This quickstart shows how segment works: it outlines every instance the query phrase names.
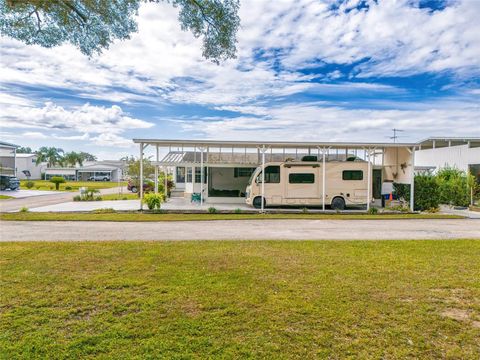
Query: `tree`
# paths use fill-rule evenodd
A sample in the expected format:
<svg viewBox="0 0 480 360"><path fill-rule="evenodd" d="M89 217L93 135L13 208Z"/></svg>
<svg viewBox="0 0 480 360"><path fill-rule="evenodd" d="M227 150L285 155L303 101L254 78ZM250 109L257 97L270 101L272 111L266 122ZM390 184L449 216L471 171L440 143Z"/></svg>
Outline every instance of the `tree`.
<svg viewBox="0 0 480 360"><path fill-rule="evenodd" d="M107 48L115 39L124 40L130 38L130 34L137 31L137 25L135 17L142 2L155 2L168 1L174 6L179 8L179 20L182 30L190 30L196 38L203 37L203 56L217 63L223 60L236 57L236 35L240 22L238 14L239 0L119 0L115 1L107 0L0 0L0 33L16 39L28 44L36 44L49 48L68 42L79 48L82 53L90 56Z"/></svg>
<svg viewBox="0 0 480 360"><path fill-rule="evenodd" d="M77 163L81 166L83 165L84 158L83 157L81 154L74 151L70 151L72 152L65 153L63 157L63 163L70 166L75 167Z"/></svg>
<svg viewBox="0 0 480 360"><path fill-rule="evenodd" d="M36 163L37 165L43 162L47 162L47 167L52 167L58 164L61 165L63 164L63 153L64 153L63 149L59 148L51 147L41 147L37 152L37 158Z"/></svg>
<svg viewBox="0 0 480 360"><path fill-rule="evenodd" d="M60 176L55 176L50 179L50 182L54 183L55 185L56 190L59 190L59 187L61 183L65 183L66 182L64 178Z"/></svg>
<svg viewBox="0 0 480 360"><path fill-rule="evenodd" d="M128 162L128 167L127 169L128 175L134 179L136 184L138 184L138 180L140 176L140 160L136 160L132 157ZM153 176L155 172L155 168L154 166L149 159L143 159L143 174L144 178L148 178Z"/></svg>
<svg viewBox="0 0 480 360"><path fill-rule="evenodd" d="M82 159L82 161L97 161L97 157L95 155L85 152L81 151L79 154Z"/></svg>
<svg viewBox="0 0 480 360"><path fill-rule="evenodd" d="M16 149L16 153L21 154L28 154L33 153L32 149L29 147L20 147Z"/></svg>

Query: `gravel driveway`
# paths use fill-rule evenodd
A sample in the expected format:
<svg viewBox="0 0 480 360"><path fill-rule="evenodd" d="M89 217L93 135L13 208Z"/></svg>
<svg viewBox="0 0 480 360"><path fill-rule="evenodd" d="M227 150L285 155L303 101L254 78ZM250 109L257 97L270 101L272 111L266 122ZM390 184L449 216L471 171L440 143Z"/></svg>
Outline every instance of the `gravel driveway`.
<svg viewBox="0 0 480 360"><path fill-rule="evenodd" d="M38 222L4 221L0 222L0 241L57 241L64 240L68 241L125 240L206 240L276 240L280 239L301 240L307 239L318 240L324 239L347 240L368 239L372 240L389 239L429 239L480 238L480 220L473 219L423 220L409 220L234 220L230 221L136 222L116 222L50 221Z"/></svg>

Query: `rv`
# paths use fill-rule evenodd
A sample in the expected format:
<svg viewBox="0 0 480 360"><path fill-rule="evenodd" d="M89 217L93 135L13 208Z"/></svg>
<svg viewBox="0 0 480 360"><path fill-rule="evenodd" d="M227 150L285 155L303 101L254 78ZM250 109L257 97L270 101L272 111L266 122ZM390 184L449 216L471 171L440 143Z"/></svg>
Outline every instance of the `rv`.
<svg viewBox="0 0 480 360"><path fill-rule="evenodd" d="M284 162L271 162L265 163L264 206L309 206L314 207L323 205L323 163L316 161L286 161ZM349 206L367 205L368 193L368 162L356 158L349 161L331 161L325 162L325 205L337 210L342 210ZM246 203L257 208L262 208L262 167L258 167L252 174L246 189Z"/></svg>

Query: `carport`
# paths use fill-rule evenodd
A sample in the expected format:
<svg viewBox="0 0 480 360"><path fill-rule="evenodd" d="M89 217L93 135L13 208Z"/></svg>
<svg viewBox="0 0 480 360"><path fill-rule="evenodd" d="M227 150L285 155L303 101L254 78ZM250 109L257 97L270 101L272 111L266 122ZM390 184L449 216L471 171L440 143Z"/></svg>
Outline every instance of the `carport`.
<svg viewBox="0 0 480 360"><path fill-rule="evenodd" d="M325 212L326 177L325 168L325 162L333 158L356 156L368 162L368 174L367 209L369 209L373 194L372 175L374 170L378 170L380 175L380 181L390 180L399 183L410 184L411 194L414 193L414 164L416 144L408 143L312 142L236 141L194 140L138 139L133 139L134 143L139 144L140 168L140 178L143 179L143 160L146 151L152 151L154 160L152 162L155 167L155 192L158 187L158 169L179 168L185 168L184 177L192 176L192 191L200 193L200 205L204 203L206 199L205 190L209 190L209 169L220 168L249 168L261 166L264 171L266 161L284 161L289 158L299 159L307 155L311 156L315 155L323 164L323 186L322 190L323 202L323 208ZM413 211L414 196L410 197L410 207ZM140 186L140 199L143 199L143 188ZM264 185L262 181L262 197L264 194ZM263 205L259 211L264 212ZM144 208L141 201L140 209ZM190 175L187 169L191 169Z"/></svg>

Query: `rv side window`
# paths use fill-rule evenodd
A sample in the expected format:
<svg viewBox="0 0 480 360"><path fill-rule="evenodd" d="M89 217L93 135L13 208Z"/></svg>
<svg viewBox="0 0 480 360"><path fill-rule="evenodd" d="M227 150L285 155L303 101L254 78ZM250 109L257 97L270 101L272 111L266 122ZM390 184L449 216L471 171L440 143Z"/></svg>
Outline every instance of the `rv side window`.
<svg viewBox="0 0 480 360"><path fill-rule="evenodd" d="M293 173L289 174L289 183L294 184L311 184L315 182L315 177L313 173Z"/></svg>
<svg viewBox="0 0 480 360"><path fill-rule="evenodd" d="M346 170L344 171L343 172L342 179L345 180L363 180L363 171L359 170Z"/></svg>
<svg viewBox="0 0 480 360"><path fill-rule="evenodd" d="M280 183L280 166L267 166L265 169L265 183ZM262 178L262 173L260 172L258 176L256 181L261 184Z"/></svg>

